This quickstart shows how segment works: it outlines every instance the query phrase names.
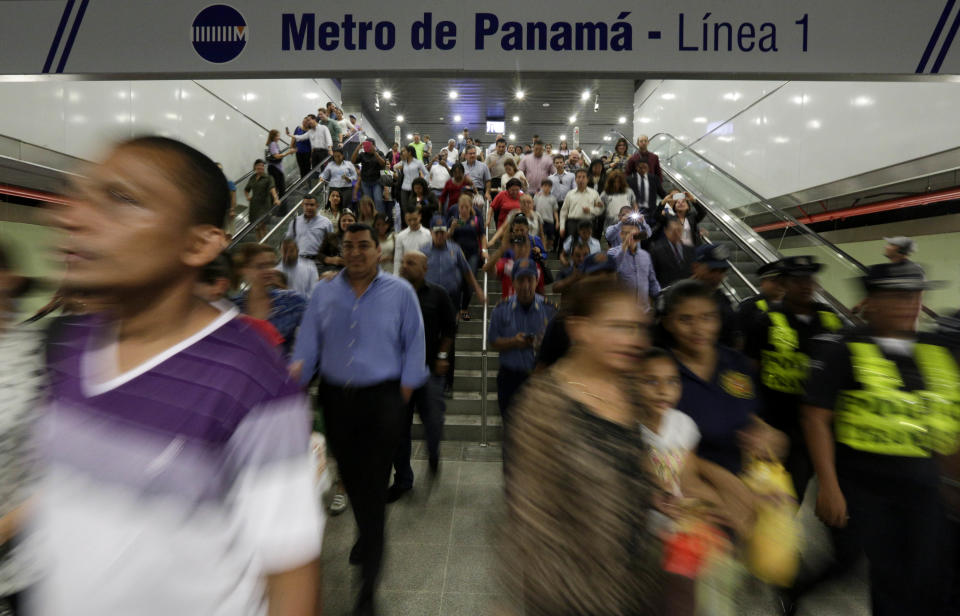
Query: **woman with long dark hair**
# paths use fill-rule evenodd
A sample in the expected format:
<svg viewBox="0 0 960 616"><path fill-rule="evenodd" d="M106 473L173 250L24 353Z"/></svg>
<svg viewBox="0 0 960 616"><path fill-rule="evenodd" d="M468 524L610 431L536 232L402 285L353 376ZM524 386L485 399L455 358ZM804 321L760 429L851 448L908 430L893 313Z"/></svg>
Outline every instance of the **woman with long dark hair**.
<svg viewBox="0 0 960 616"><path fill-rule="evenodd" d="M720 345L721 313L712 289L698 280L686 280L674 284L666 295L661 316L661 340L678 362L684 391L676 408L693 418L702 436L698 450L699 456L735 474L740 472L745 454L765 458L772 453L779 455L786 451L787 441L785 436L759 419L757 415L761 408L754 367L746 357L733 349Z"/></svg>
<svg viewBox="0 0 960 616"><path fill-rule="evenodd" d="M629 159L628 149L629 145L627 140L621 137L617 141L614 148L614 151L609 160L607 166L607 171L610 172L614 170L624 170Z"/></svg>
<svg viewBox="0 0 960 616"><path fill-rule="evenodd" d="M318 251L318 267L321 272L338 272L344 268L345 262L342 253L342 240L347 228L357 222L357 217L351 209L344 209L339 216L336 233L327 233Z"/></svg>
<svg viewBox="0 0 960 616"><path fill-rule="evenodd" d="M413 207L420 206L421 210L421 214L422 224L429 229L433 227L434 217L439 212L439 204L433 192L429 189L429 185L426 179L419 177L414 179L411 185L411 193L407 207Z"/></svg>
<svg viewBox="0 0 960 616"><path fill-rule="evenodd" d="M341 193L335 190L330 190L329 193L327 202L320 213L331 221L334 227L337 228L340 215L341 215L342 206Z"/></svg>
<svg viewBox="0 0 960 616"><path fill-rule="evenodd" d="M285 192L285 175L283 171L283 158L296 153L296 149L292 147L285 150L281 149L280 135L280 131L272 128L269 132L266 144L267 150L266 154L267 164L267 171L274 180L278 196L282 197Z"/></svg>
<svg viewBox="0 0 960 616"><path fill-rule="evenodd" d="M439 201L445 216L449 216L449 210L457 205L460 199L461 193L464 189L473 187L472 179L466 176L462 163L456 162L451 169L451 178L447 181L439 198Z"/></svg>
<svg viewBox="0 0 960 616"><path fill-rule="evenodd" d="M636 196L627 184L626 177L621 170L615 169L608 174L600 200L605 204L605 219L604 224L605 228L618 222L622 208L628 207L632 210L637 210Z"/></svg>
<svg viewBox="0 0 960 616"><path fill-rule="evenodd" d="M705 213L701 205L688 193L676 190L669 193L660 203L654 215L657 222L659 233L655 232L655 238L659 236L669 218L674 217L680 221L683 229L681 238L681 242L685 245L695 247L703 243L703 234L699 228L699 223L703 218Z"/></svg>
<svg viewBox="0 0 960 616"><path fill-rule="evenodd" d="M655 488L645 469L646 450L641 427L643 412L634 391L636 368L647 342L646 317L635 301L635 293L608 278L581 281L573 296L565 324L574 345L562 359L544 371L534 374L517 397L505 448L511 453L505 475L509 525L503 563L506 580L528 616L575 614L579 616L631 616L655 614L660 597L660 543L647 524Z"/></svg>

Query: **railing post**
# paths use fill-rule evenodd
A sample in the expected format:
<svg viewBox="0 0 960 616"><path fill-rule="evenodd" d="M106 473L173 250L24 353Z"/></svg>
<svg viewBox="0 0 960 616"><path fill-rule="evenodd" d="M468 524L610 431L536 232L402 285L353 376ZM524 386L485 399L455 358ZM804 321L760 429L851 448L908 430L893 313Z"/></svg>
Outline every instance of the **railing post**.
<svg viewBox="0 0 960 616"><path fill-rule="evenodd" d="M488 447L488 442L487 436L488 414L487 406L488 390L488 341L487 337L488 323L488 304L487 299L489 274L484 270L483 279L483 291L484 295L482 299L483 312L482 327L481 364L481 386L480 390L481 396L481 447ZM481 217L484 222L484 237L489 241L489 227L485 224L488 204L485 204Z"/></svg>

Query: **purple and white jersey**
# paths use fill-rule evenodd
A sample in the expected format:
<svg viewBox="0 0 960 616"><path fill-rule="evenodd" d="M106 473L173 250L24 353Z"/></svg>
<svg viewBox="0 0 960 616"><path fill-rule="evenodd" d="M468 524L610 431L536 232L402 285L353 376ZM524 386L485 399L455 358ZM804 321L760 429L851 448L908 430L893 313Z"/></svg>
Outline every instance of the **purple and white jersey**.
<svg viewBox="0 0 960 616"><path fill-rule="evenodd" d="M112 328L96 317L81 317L68 324L50 353L50 401L38 437L48 465L38 504L38 528L49 574L37 588L35 613L47 615L266 615L265 576L304 565L319 556L324 520L315 486L315 473L309 446L310 420L306 397L289 377L280 356L252 329L228 310L198 333L126 373L118 374Z"/></svg>

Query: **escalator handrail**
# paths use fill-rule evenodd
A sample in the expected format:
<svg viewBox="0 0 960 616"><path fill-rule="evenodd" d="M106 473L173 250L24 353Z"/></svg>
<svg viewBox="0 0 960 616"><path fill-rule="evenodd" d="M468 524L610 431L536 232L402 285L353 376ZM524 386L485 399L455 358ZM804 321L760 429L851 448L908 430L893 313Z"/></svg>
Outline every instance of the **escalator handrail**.
<svg viewBox="0 0 960 616"><path fill-rule="evenodd" d="M800 229L802 233L827 247L861 270L861 272L866 273L867 267L827 239L817 233L788 213L773 206L763 197L732 175L727 172L719 166L713 165L710 161L690 147L685 145L669 132L660 132L651 137L651 141L660 135L683 145L682 149L671 157L672 158L681 152L687 151L705 163L712 166L713 170L719 173L755 198L757 203L761 205L771 214L779 218L790 226Z"/></svg>
<svg viewBox="0 0 960 616"><path fill-rule="evenodd" d="M269 211L257 220L252 222L248 221L246 225L241 229L237 231L230 243L227 250L232 251L235 247L241 243L243 238L247 235L261 223L269 219L272 215ZM286 194L281 200L281 202L289 196L293 195L305 182L316 174L320 173L325 165L332 159L332 154L327 154L329 155L309 171L306 175L302 177L292 186L286 190ZM281 220L281 221L267 232L262 240L257 243L262 243L276 232L277 229L287 222L292 214L298 212L302 202L302 198ZM362 134L358 131L342 143L346 144L354 140L354 137L358 137ZM316 186L307 193L312 194Z"/></svg>

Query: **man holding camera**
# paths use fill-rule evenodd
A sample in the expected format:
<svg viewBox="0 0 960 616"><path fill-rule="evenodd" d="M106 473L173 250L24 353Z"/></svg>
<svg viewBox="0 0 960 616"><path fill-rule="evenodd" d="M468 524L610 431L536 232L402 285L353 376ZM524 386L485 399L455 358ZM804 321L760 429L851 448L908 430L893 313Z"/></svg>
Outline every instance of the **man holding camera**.
<svg viewBox="0 0 960 616"><path fill-rule="evenodd" d="M522 260L530 260L537 271L537 277L535 289L536 293L545 294L544 266L543 262L544 254L539 248L534 249L528 231L525 217L519 225L515 218L509 241L502 241L494 255L488 259L482 269L488 273L497 276L501 279L502 291L502 298L505 300L513 296L515 292L512 275L514 264Z"/></svg>
<svg viewBox="0 0 960 616"><path fill-rule="evenodd" d="M652 305L651 300L660 294L661 287L656 277L649 254L638 245L641 238L642 220L639 214L632 214L621 221L621 229L620 233L621 245L610 249L607 254L617 265L617 272L620 279L626 284L636 290L638 302L648 311Z"/></svg>

